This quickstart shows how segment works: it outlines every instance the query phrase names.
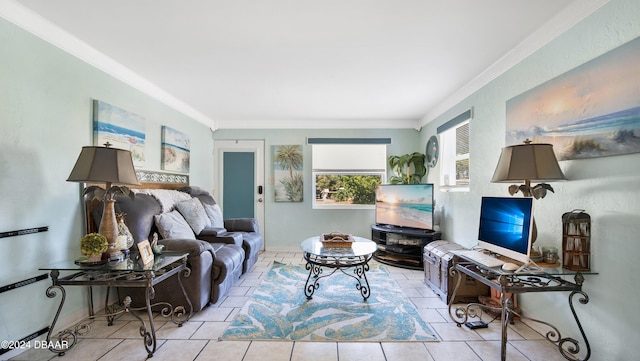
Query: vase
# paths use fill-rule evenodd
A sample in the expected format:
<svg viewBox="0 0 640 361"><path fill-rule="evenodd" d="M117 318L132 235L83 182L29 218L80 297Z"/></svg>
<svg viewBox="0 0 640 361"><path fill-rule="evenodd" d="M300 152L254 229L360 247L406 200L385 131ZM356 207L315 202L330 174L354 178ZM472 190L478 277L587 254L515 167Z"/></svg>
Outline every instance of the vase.
<svg viewBox="0 0 640 361"><path fill-rule="evenodd" d="M115 248L115 239L118 233L117 223L114 205L116 200L110 199L104 201L104 208L102 217L99 229L99 233L105 236L108 242L109 246L107 252L111 255L120 251Z"/></svg>

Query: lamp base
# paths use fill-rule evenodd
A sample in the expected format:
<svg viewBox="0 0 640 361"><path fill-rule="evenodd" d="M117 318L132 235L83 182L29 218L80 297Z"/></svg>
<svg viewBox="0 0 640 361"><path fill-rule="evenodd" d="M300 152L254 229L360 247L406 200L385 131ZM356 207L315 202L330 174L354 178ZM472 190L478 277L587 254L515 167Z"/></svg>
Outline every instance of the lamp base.
<svg viewBox="0 0 640 361"><path fill-rule="evenodd" d="M532 217L531 243L531 246L529 258L532 261L537 263L543 261L543 256L541 252L534 245L537 239L537 229L536 222L534 217Z"/></svg>
<svg viewBox="0 0 640 361"><path fill-rule="evenodd" d="M532 246L532 250L531 248L529 259L534 262L539 263L543 261L543 257L542 253Z"/></svg>

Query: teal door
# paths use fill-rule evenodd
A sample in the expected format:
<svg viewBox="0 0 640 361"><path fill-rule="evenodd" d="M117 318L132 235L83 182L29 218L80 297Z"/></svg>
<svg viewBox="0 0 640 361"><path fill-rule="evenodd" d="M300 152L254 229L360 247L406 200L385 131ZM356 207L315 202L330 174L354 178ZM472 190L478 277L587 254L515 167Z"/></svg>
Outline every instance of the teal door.
<svg viewBox="0 0 640 361"><path fill-rule="evenodd" d="M255 152L224 152L223 157L223 199L222 209L224 210L224 218L241 218L245 217L254 218L255 196L256 189L255 180Z"/></svg>

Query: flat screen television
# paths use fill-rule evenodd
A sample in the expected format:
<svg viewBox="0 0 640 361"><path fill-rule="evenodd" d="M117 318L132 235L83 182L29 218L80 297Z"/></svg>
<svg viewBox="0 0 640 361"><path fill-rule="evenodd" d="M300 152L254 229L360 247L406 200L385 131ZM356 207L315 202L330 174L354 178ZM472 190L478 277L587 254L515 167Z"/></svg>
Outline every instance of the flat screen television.
<svg viewBox="0 0 640 361"><path fill-rule="evenodd" d="M533 199L522 197L507 198L499 197L483 197L481 204L478 240L478 246L492 252L508 257L526 264L530 262L531 234L533 227Z"/></svg>
<svg viewBox="0 0 640 361"><path fill-rule="evenodd" d="M378 225L401 227L429 230L433 230L433 184L411 184L407 185L379 185L376 189L376 197L375 220Z"/></svg>

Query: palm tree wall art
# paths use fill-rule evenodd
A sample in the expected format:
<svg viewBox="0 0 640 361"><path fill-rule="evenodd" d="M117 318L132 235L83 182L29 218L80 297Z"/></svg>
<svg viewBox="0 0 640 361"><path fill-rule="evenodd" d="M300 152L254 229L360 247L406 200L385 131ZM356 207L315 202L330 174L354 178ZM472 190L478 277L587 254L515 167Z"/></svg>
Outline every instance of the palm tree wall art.
<svg viewBox="0 0 640 361"><path fill-rule="evenodd" d="M303 160L302 145L277 145L273 147L275 201L278 202L303 202Z"/></svg>

